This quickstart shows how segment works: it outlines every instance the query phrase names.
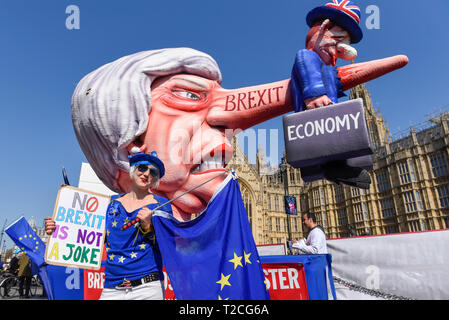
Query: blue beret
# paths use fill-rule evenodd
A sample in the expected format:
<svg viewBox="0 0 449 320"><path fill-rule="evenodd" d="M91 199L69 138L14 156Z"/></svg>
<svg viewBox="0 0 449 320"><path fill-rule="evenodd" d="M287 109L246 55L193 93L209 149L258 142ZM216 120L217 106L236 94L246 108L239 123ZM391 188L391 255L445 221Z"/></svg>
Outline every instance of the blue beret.
<svg viewBox="0 0 449 320"><path fill-rule="evenodd" d="M158 158L157 154L154 150L151 154L145 153L136 153L138 154L128 156L130 166L133 166L143 164L152 165L158 168L160 172L160 176L159 179L163 177L165 173L165 168L163 162Z"/></svg>

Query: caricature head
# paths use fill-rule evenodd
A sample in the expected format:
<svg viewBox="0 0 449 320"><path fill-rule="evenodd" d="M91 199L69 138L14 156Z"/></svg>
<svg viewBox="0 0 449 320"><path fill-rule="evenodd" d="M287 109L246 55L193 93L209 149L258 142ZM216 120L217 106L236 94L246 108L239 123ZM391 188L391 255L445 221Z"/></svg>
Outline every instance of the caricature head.
<svg viewBox="0 0 449 320"><path fill-rule="evenodd" d="M230 140L234 134L251 126L290 111L287 92L288 84L283 82L227 91L220 86L221 74L215 61L207 54L188 48L175 48L141 52L121 58L98 69L85 76L76 87L72 100L72 119L76 135L84 154L99 178L112 190L119 192L128 192L132 186L129 171L128 155L134 150L145 153L156 151L165 166L165 175L154 192L171 199L182 193L223 172L234 151ZM175 215L184 219L203 211L223 177L191 192L172 203Z"/></svg>
<svg viewBox="0 0 449 320"><path fill-rule="evenodd" d="M359 26L360 18L360 9L350 1L335 1L328 3L323 6L315 8L309 12L306 19L308 24L311 28L306 38L306 48L316 52L326 64L335 66L338 58L346 60L352 60L356 58L358 52L349 44L360 42L363 37L363 34Z"/></svg>

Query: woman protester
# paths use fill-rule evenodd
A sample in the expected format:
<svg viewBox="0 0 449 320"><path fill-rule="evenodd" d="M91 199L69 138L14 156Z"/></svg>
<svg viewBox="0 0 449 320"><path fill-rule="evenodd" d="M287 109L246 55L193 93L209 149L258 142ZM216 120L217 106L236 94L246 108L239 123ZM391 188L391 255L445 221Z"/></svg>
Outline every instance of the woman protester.
<svg viewBox="0 0 449 320"><path fill-rule="evenodd" d="M152 210L167 202L167 199L150 192L158 187L160 179L164 176L165 170L164 165L153 150L152 154L140 153L129 156L130 169L129 173L132 183L132 188L129 193L113 196L107 210L106 223L106 235L105 244L107 255L107 260L105 266L105 277L104 288L100 300L159 300L164 298L162 262L151 221L152 215ZM50 218L46 218L46 232L50 235L55 229L55 222ZM158 209L172 214L172 207L168 204ZM130 227L124 228L132 221L139 221Z"/></svg>

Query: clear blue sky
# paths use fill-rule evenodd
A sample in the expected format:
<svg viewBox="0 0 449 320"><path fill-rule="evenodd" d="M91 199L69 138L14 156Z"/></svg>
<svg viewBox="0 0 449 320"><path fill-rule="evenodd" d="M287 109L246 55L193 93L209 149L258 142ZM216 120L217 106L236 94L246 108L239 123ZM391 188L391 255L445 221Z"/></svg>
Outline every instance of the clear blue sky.
<svg viewBox="0 0 449 320"><path fill-rule="evenodd" d="M151 49L187 46L209 53L217 60L223 75L223 88L234 88L277 81L289 78L294 56L297 50L302 49L308 28L305 22L306 12L326 1L308 0L236 0L220 1L202 0L182 1L178 0L162 1L135 0L129 1L77 0L3 1L0 7L0 101L1 105L0 130L1 137L0 228L8 218L8 224L21 215L36 218L38 225L42 225L42 219L52 214L58 188L62 182L61 166L65 165L71 185L77 185L81 164L85 159L75 137L70 117L70 99L77 82L87 73L104 64L128 54ZM410 63L407 67L367 84L372 96L375 107L380 109L392 132L406 128L411 124L425 120L427 114L448 105L449 41L447 26L448 0L435 0L431 2L371 0L355 2L362 8L362 27L365 36L362 42L354 46L359 50L358 62L400 54L409 55ZM67 30L65 24L67 6L74 4L80 8L80 30ZM368 30L365 25L367 5L376 5L380 10L380 30ZM283 139L281 117L255 128L279 128L279 139Z"/></svg>

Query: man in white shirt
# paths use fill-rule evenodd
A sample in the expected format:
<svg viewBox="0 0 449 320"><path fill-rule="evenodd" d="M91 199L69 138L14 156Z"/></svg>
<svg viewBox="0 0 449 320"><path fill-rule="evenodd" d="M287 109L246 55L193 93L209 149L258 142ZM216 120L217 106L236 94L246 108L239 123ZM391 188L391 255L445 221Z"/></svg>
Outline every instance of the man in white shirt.
<svg viewBox="0 0 449 320"><path fill-rule="evenodd" d="M327 254L326 238L323 228L316 223L315 213L307 213L303 215L303 224L309 229L309 234L306 240L302 239L292 245L293 248L298 250L300 254Z"/></svg>

